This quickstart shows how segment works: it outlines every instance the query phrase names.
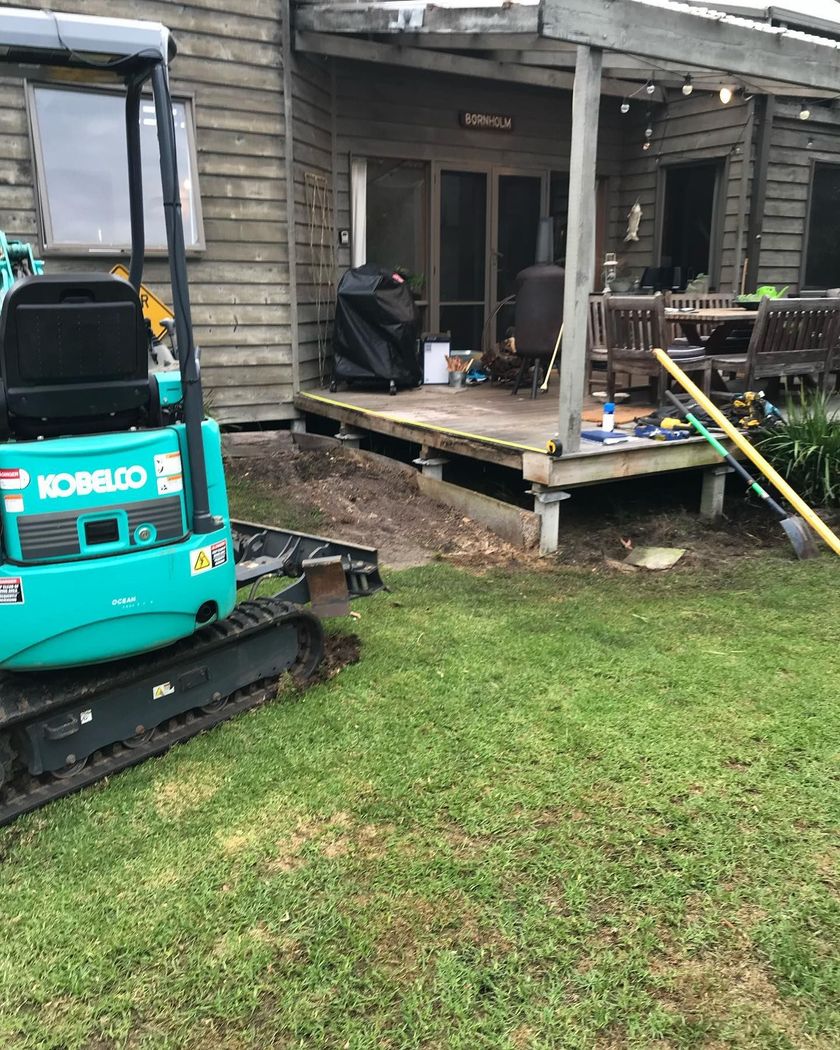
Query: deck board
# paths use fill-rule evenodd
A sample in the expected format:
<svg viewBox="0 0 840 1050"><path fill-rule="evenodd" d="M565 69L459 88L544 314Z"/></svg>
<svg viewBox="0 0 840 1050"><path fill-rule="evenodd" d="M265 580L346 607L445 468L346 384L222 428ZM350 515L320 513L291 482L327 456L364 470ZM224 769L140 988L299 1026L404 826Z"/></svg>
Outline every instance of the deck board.
<svg viewBox="0 0 840 1050"><path fill-rule="evenodd" d="M545 453L546 442L556 433L558 413L556 393L551 390L533 401L527 393L511 397L510 388L483 385L456 391L446 386L425 386L391 396L386 393L355 390L332 393L313 391L296 394L295 405L299 410L320 415L358 428L383 433L444 451L476 458L521 470L527 480L551 486L572 486L667 471L687 469L717 462L719 458L701 437L667 444L633 437L626 443L610 446L583 441L578 452L554 460ZM651 407L638 405L640 416ZM585 407L595 407L599 404L591 399Z"/></svg>

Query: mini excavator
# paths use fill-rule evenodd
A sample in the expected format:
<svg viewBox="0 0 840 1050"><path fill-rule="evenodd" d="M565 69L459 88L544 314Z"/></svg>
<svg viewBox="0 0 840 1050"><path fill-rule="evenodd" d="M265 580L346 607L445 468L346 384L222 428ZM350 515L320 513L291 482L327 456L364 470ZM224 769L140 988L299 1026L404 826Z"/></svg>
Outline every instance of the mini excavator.
<svg viewBox="0 0 840 1050"><path fill-rule="evenodd" d="M7 8L0 10L0 74L44 75L112 80L124 88L131 248L128 280L107 273L47 273L20 242L0 244L13 279L4 281L0 325L0 823L111 774L275 695L278 679L285 671L304 678L316 670L324 650L320 616L346 613L348 600L381 588L375 550L229 519L219 426L204 415L198 349L193 341L168 68L176 48L167 28L156 23ZM139 299L145 251L140 132L140 100L151 94L154 105L178 361L177 371L149 372L149 334ZM286 578L278 592L258 597L270 578Z"/></svg>

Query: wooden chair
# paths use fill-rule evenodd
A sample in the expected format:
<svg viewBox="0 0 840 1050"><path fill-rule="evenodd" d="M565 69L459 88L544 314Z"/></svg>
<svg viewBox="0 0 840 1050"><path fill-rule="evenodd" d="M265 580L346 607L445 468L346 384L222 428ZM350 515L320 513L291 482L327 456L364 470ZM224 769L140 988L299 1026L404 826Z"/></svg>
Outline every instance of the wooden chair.
<svg viewBox="0 0 840 1050"><path fill-rule="evenodd" d="M734 293L719 292L711 293L679 293L667 292L665 298L665 306L669 308L682 309L723 309L732 307L734 303ZM700 322L697 327L700 337L705 340L711 334L714 324ZM675 337L679 334L675 332Z"/></svg>
<svg viewBox="0 0 840 1050"><path fill-rule="evenodd" d="M685 345L675 346L668 342L663 295L658 293L652 296L620 296L604 295L604 309L607 339L607 395L611 400L615 394L615 377L618 372L650 376L651 394L660 404L664 399L669 377L649 351L655 347L664 348L688 373L701 373L701 387L708 393L710 382L710 364L702 348Z"/></svg>
<svg viewBox="0 0 840 1050"><path fill-rule="evenodd" d="M744 382L745 389L756 389L762 379L778 380L794 376L813 378L821 390L826 391L840 332L840 299L785 299L771 300L766 298L761 302L746 354L737 355L714 355L711 359L713 368L732 373Z"/></svg>

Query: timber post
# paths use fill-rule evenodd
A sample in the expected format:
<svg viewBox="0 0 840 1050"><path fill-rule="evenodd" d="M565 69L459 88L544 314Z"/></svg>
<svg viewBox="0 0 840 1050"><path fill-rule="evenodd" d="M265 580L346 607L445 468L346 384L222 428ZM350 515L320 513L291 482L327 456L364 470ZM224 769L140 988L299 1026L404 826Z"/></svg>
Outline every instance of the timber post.
<svg viewBox="0 0 840 1050"><path fill-rule="evenodd" d="M572 108L572 126L563 322L564 332L560 358L559 381L559 422L558 433L565 454L576 452L580 449L581 417L585 387L587 327L589 296L592 289L592 269L595 247L596 223L596 160L602 62L603 54L601 49L580 45L577 49Z"/></svg>

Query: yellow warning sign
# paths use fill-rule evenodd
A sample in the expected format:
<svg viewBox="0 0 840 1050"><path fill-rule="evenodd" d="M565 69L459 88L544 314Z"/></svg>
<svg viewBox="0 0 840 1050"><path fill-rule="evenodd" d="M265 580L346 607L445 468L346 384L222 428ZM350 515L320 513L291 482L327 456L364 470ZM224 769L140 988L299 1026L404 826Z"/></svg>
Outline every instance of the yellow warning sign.
<svg viewBox="0 0 840 1050"><path fill-rule="evenodd" d="M193 567L193 571L196 573L209 569L212 565L211 561L207 553L204 549L198 551Z"/></svg>
<svg viewBox="0 0 840 1050"><path fill-rule="evenodd" d="M161 339L167 332L161 323L163 319L174 317L173 311L146 286L142 284L139 292L144 315L151 323L153 334L156 339ZM118 264L111 269L111 273L128 281L129 272L125 266Z"/></svg>

